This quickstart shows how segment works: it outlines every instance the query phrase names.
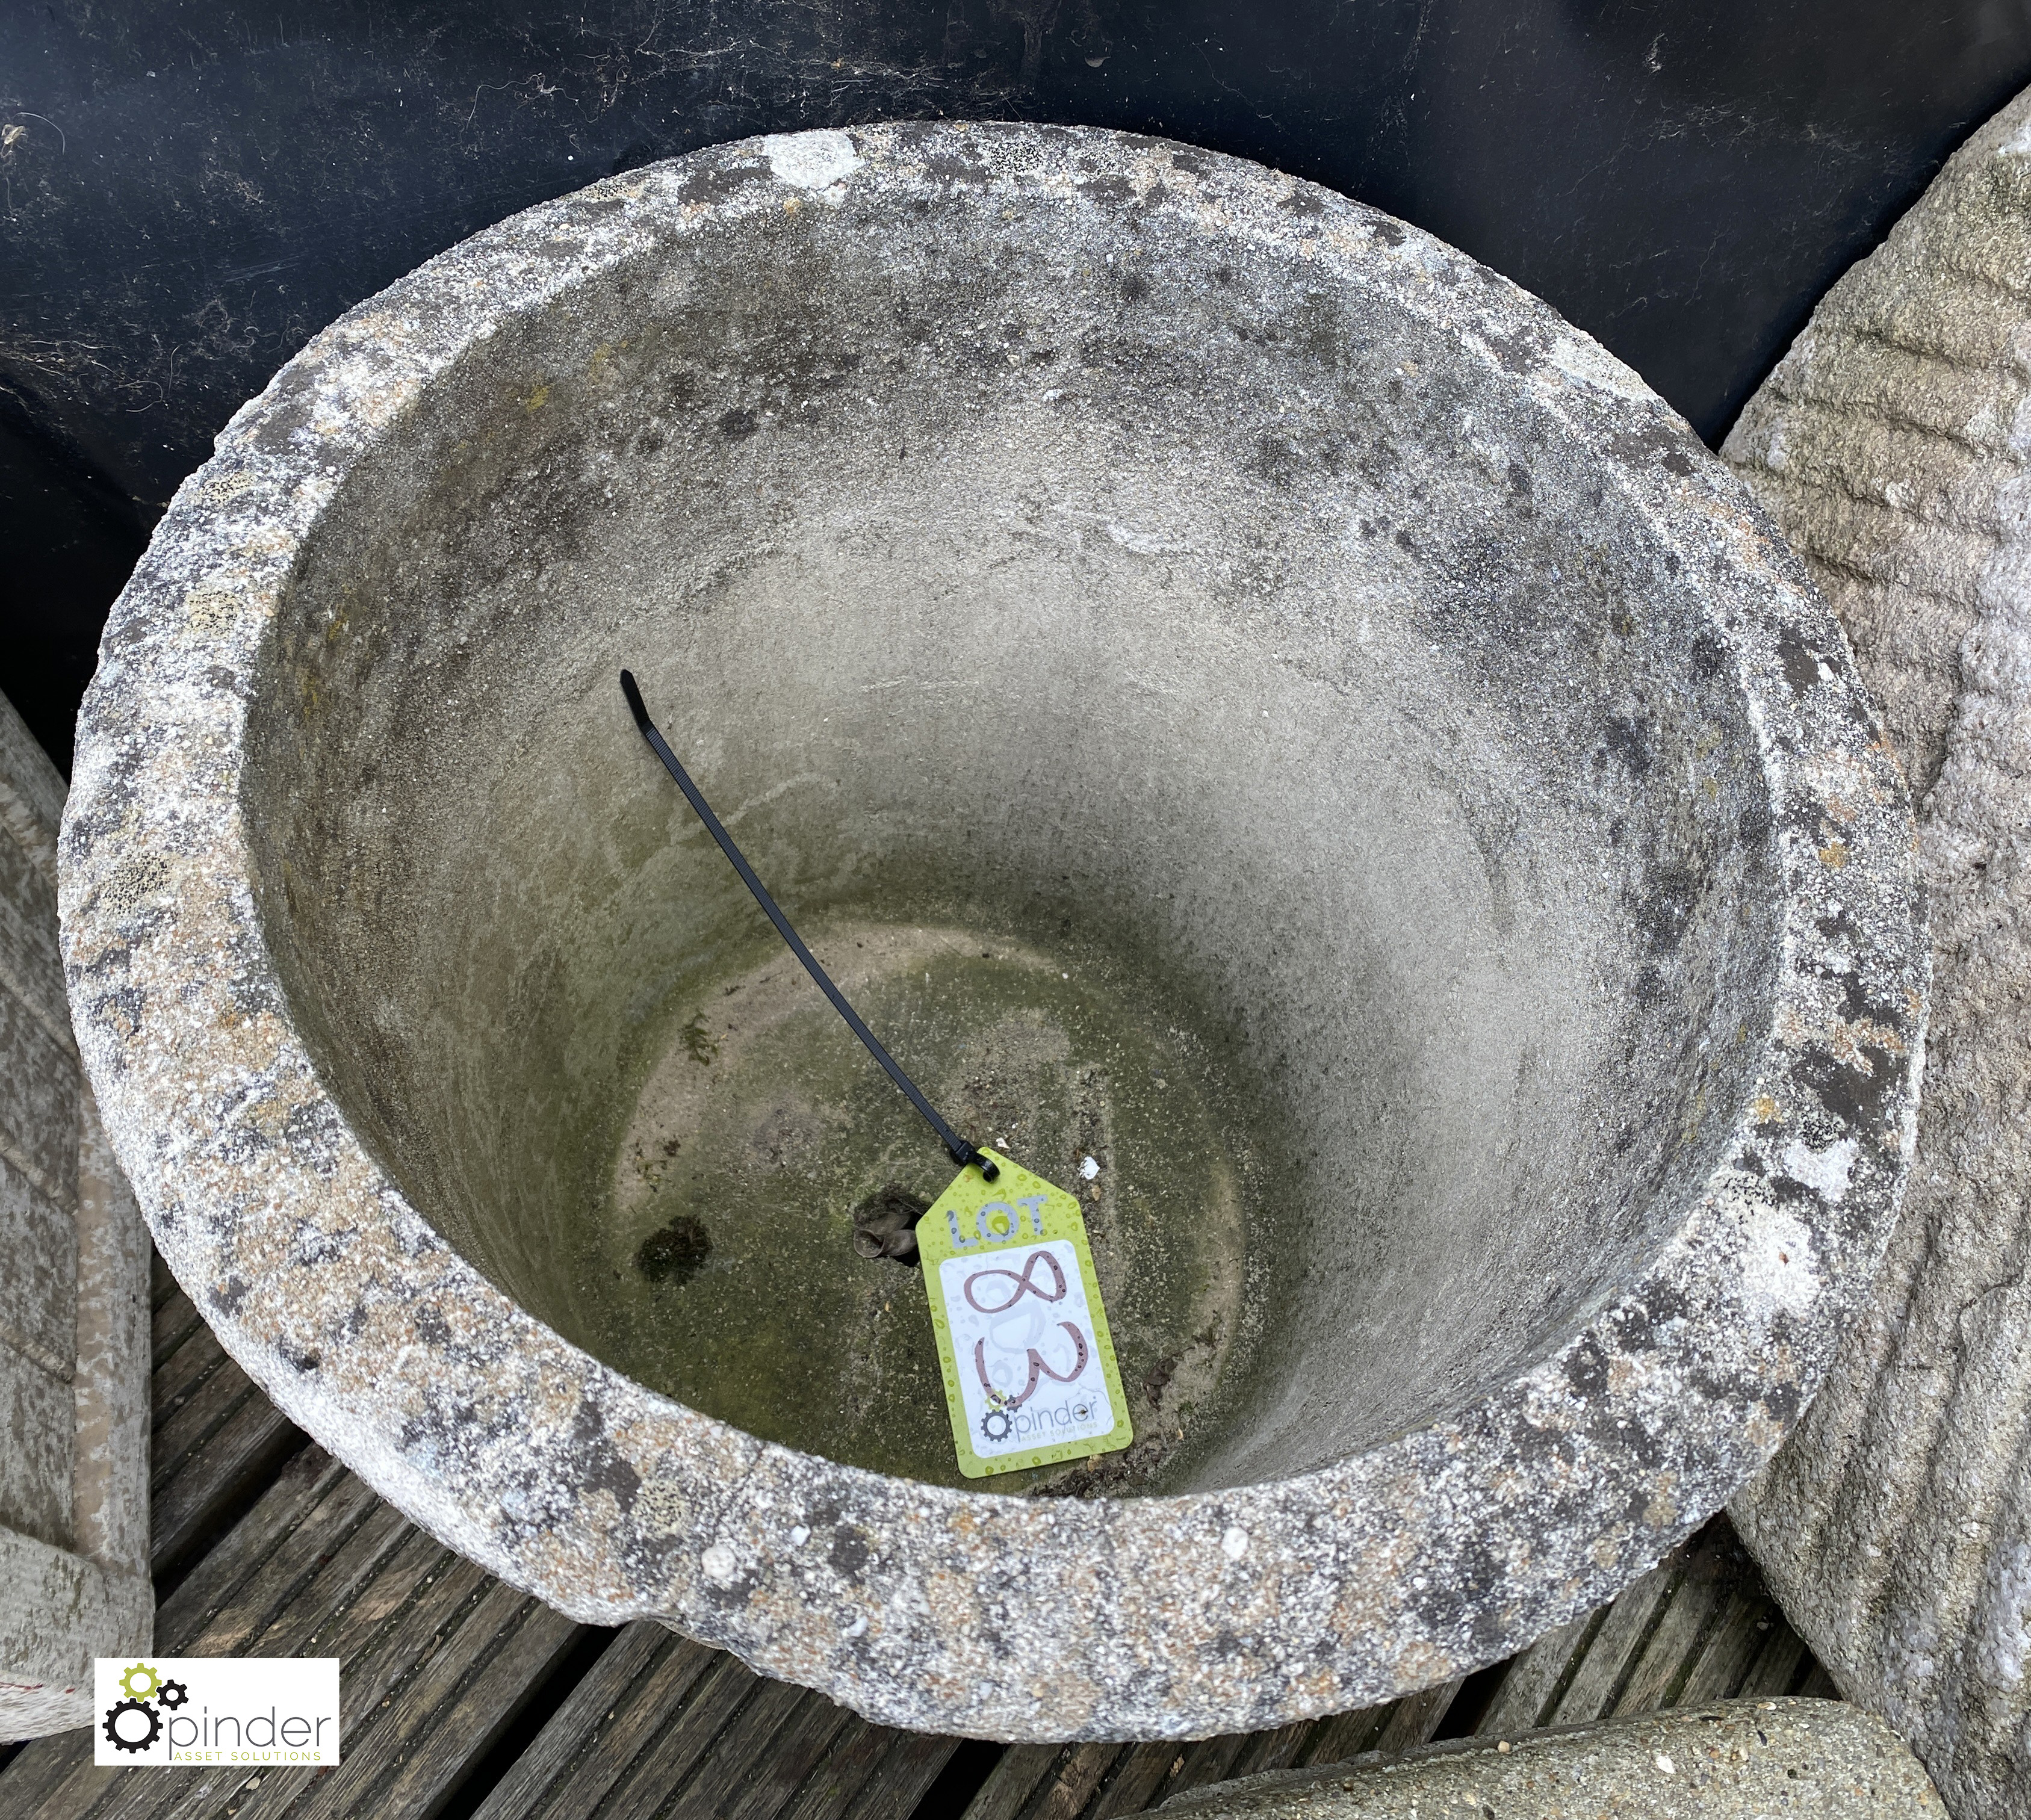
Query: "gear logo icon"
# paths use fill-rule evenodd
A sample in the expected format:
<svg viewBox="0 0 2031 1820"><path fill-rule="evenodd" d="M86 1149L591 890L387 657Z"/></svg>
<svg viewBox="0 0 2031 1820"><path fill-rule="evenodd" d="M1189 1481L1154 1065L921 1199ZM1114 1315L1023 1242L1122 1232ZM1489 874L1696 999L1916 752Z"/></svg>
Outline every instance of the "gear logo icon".
<svg viewBox="0 0 2031 1820"><path fill-rule="evenodd" d="M129 1697L116 1703L105 1714L102 1729L110 1743L118 1750L137 1754L150 1748L161 1735L162 1721L152 1706L142 1699ZM147 1723L145 1732L131 1721L124 1727L121 1721L135 1714Z"/></svg>
<svg viewBox="0 0 2031 1820"><path fill-rule="evenodd" d="M173 1678L162 1681L158 1703L166 1710L173 1712L182 1706L188 1700L188 1691L182 1681Z"/></svg>
<svg viewBox="0 0 2031 1820"><path fill-rule="evenodd" d="M158 1671L152 1665L136 1662L121 1673L118 1680L123 1693L131 1701L145 1701L157 1695L162 1684Z"/></svg>
<svg viewBox="0 0 2031 1820"><path fill-rule="evenodd" d="M989 1409L981 1419L980 1427L983 1437L990 1442L998 1443L1008 1439L1012 1432L1012 1417L1008 1409L997 1407Z"/></svg>

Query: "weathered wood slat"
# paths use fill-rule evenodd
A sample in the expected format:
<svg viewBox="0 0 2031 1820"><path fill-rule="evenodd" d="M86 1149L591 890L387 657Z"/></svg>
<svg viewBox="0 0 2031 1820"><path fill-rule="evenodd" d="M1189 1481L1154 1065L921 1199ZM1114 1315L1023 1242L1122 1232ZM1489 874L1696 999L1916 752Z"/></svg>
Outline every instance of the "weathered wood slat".
<svg viewBox="0 0 2031 1820"><path fill-rule="evenodd" d="M1740 1692L1742 1697L1780 1695L1792 1692L1809 1671L1811 1661L1806 1645L1788 1624L1774 1621L1764 1647L1744 1680Z"/></svg>
<svg viewBox="0 0 2031 1820"><path fill-rule="evenodd" d="M248 1549L233 1580L220 1584L184 1582L162 1609L158 1619L164 1649L188 1654L234 1654L262 1649L291 1648L305 1640L331 1611L347 1602L408 1535L411 1528L352 1475L340 1468L334 1483L313 1482L307 1496L285 1505L299 1519L274 1546L258 1554Z"/></svg>
<svg viewBox="0 0 2031 1820"><path fill-rule="evenodd" d="M341 1662L342 1763L335 1771L289 1766L272 1770L237 1803L238 1820L277 1820L296 1814L328 1785L344 1777L352 1789L380 1782L401 1759L401 1718L397 1695L416 1666L442 1659L438 1647L498 1584L478 1572L443 1572L446 1556L434 1542L411 1528L349 1611L326 1624L332 1643L319 1643L315 1631L300 1654L339 1654ZM382 1812L370 1798L363 1800L352 1811ZM408 1595L396 1606L399 1617L389 1608L404 1588ZM335 1647L341 1633L352 1649Z"/></svg>
<svg viewBox="0 0 2031 1820"><path fill-rule="evenodd" d="M1006 1752L967 1812L966 1820L1102 1820L1146 1811L1172 1795L1225 1780L1302 1765L1336 1762L1367 1750L1401 1751L1427 1742L1442 1721L1465 1678L1459 1677L1383 1706L1286 1726L1255 1734L1232 1734L1189 1743L1016 1747Z"/></svg>
<svg viewBox="0 0 2031 1820"><path fill-rule="evenodd" d="M1171 1792L1174 1793L1207 1785L1230 1778L1233 1763L1247 1742L1247 1734L1227 1734L1188 1744L1183 1752L1184 1762L1174 1778Z"/></svg>
<svg viewBox="0 0 2031 1820"><path fill-rule="evenodd" d="M7 1820L82 1820L95 1803L126 1772L94 1767L89 1729L60 1734L30 1742L0 1772L0 1814Z"/></svg>
<svg viewBox="0 0 2031 1820"><path fill-rule="evenodd" d="M242 1372L219 1351L215 1363L196 1381L182 1403L151 1434L151 1477L158 1487L177 1473L257 1390ZM216 1342L209 1337L186 1342L200 1353L217 1352Z"/></svg>
<svg viewBox="0 0 2031 1820"><path fill-rule="evenodd" d="M205 1383L225 1362L227 1357L211 1331L200 1326L171 1352L155 1370L151 1380L151 1437L167 1434L187 1406L203 1388Z"/></svg>
<svg viewBox="0 0 2031 1820"><path fill-rule="evenodd" d="M210 1334L192 1302L172 1282L170 1293L155 1302L151 1308L151 1374L160 1374L170 1360L199 1333ZM151 1393L159 1394L162 1387L158 1382L151 1382Z"/></svg>
<svg viewBox="0 0 2031 1820"><path fill-rule="evenodd" d="M1067 1747L1053 1744L1017 1744L1008 1747L997 1762L964 1813L963 1820L1017 1820L1030 1800L1065 1754Z"/></svg>
<svg viewBox="0 0 2031 1820"><path fill-rule="evenodd" d="M258 1580L278 1547L293 1539L303 1550L330 1546L338 1528L386 1509L351 1474L312 1450L267 1498L166 1602L158 1614L158 1647L163 1654L233 1653L256 1634L231 1614L248 1601L247 1582ZM88 1729L39 1741L25 1751L0 1785L0 1812L18 1800L23 1813L47 1813L69 1820L117 1810L148 1811L197 1795L190 1771L95 1770L91 1764L92 1736ZM285 1603L303 1577L292 1570L285 1584L267 1590L265 1604Z"/></svg>
<svg viewBox="0 0 2031 1820"><path fill-rule="evenodd" d="M1479 1728L1493 1736L1533 1730L1547 1723L1563 1690L1580 1662L1586 1646L1605 1619L1606 1607L1548 1632L1511 1661Z"/></svg>
<svg viewBox="0 0 2031 1820"><path fill-rule="evenodd" d="M272 1406L229 1360L207 1383L221 1382L220 1399L225 1401L229 1373L238 1379L242 1394L200 1442L171 1463L165 1462L151 1474L151 1561L158 1576L173 1570L240 1505L272 1479L283 1461L305 1444L306 1437Z"/></svg>
<svg viewBox="0 0 2031 1820"><path fill-rule="evenodd" d="M713 1652L643 1621L624 1628L483 1801L474 1820L524 1820L559 1811L558 1792L568 1788L582 1814L598 1801L646 1741L656 1715L667 1708L675 1706L689 1686L714 1659ZM615 1726L634 1734L632 1745L615 1734ZM585 1761L597 1754L606 1773Z"/></svg>
<svg viewBox="0 0 2031 1820"><path fill-rule="evenodd" d="M348 1820L358 1814L415 1814L430 1812L512 1723L537 1687L577 1641L582 1627L535 1600L495 1582L460 1630L457 1650L438 1648L422 1662L391 1706L372 1750L355 1751L334 1775L315 1781L289 1811L293 1820Z"/></svg>
<svg viewBox="0 0 2031 1820"><path fill-rule="evenodd" d="M1113 1817L1141 1813L1172 1792L1169 1783L1174 1764L1182 1768L1182 1750L1174 1741L1160 1741L1134 1745L1124 1753L1090 1811L1094 1820L1113 1820Z"/></svg>
<svg viewBox="0 0 2031 1820"><path fill-rule="evenodd" d="M893 1820L893 1817L912 1816L957 1747L959 1740L939 1736L891 1731L889 1747L875 1772L848 1809L842 1820ZM945 1820L941 1814L926 1820Z"/></svg>
<svg viewBox="0 0 2031 1820"><path fill-rule="evenodd" d="M806 1698L805 1691L783 1683L755 1677L756 1684L681 1787L670 1792L653 1811L663 1820L720 1820L726 1808L740 1796L744 1785L759 1764L776 1750L783 1733Z"/></svg>
<svg viewBox="0 0 2031 1820"><path fill-rule="evenodd" d="M822 1759L782 1811L782 1820L840 1820L887 1758L896 1734L887 1729L874 1725L850 1714L847 1724Z"/></svg>
<svg viewBox="0 0 2031 1820"><path fill-rule="evenodd" d="M1543 1723L1567 1725L1588 1722L1608 1715L1627 1675L1660 1617L1676 1576L1668 1569L1659 1569L1640 1578L1614 1601L1574 1672Z"/></svg>
<svg viewBox="0 0 2031 1820"><path fill-rule="evenodd" d="M1411 1750L1430 1741L1438 1731L1466 1678L1463 1675L1407 1695L1396 1703L1378 1733L1372 1749L1387 1753Z"/></svg>
<svg viewBox="0 0 2031 1820"><path fill-rule="evenodd" d="M852 1717L824 1695L803 1692L780 1731L757 1752L744 1786L722 1792L713 1807L710 1820L775 1820L822 1763ZM700 1790L709 1787L712 1778L706 1777L695 1785Z"/></svg>
<svg viewBox="0 0 2031 1820"><path fill-rule="evenodd" d="M1394 1710L1393 1701L1317 1720L1300 1756L1299 1766L1322 1766L1341 1762L1372 1749Z"/></svg>
<svg viewBox="0 0 2031 1820"><path fill-rule="evenodd" d="M1649 1713L1674 1703L1724 1604L1725 1591L1711 1580L1686 1572L1671 1589L1656 1625L1639 1651L1615 1697L1612 1710L1615 1715Z"/></svg>
<svg viewBox="0 0 2031 1820"><path fill-rule="evenodd" d="M286 1807L289 1798L317 1771L298 1766L267 1770L250 1790L248 1772L214 1784L211 1772L150 1769L124 1772L122 1782L95 1810L91 1820L155 1820L173 1814L187 1820L217 1811L212 1798L231 1796L246 1820L259 1820ZM311 1597L248 1638L242 1653L285 1654L328 1653L309 1646L316 1623L330 1621L322 1602ZM348 1747L372 1718L371 1700L341 1669L342 1739ZM405 1561L404 1544L412 1544L416 1532L404 1524L401 1538L393 1549L384 1549L376 1580L389 1575L403 1580L420 1564L412 1545ZM191 1654L217 1653L201 1631Z"/></svg>
<svg viewBox="0 0 2031 1820"><path fill-rule="evenodd" d="M1237 1776L1254 1775L1292 1767L1317 1728L1317 1721L1303 1721L1251 1734L1236 1762L1232 1773Z"/></svg>
<svg viewBox="0 0 2031 1820"><path fill-rule="evenodd" d="M1785 1622L1772 1602L1751 1592L1736 1591L1684 1687L1681 1698L1688 1704L1740 1695L1773 1630Z"/></svg>
<svg viewBox="0 0 2031 1820"><path fill-rule="evenodd" d="M1126 1747L1116 1743L1090 1743L1071 1747L1027 1811L1025 1820L1075 1820L1106 1775L1125 1751Z"/></svg>
<svg viewBox="0 0 2031 1820"><path fill-rule="evenodd" d="M649 1820L673 1788L691 1771L758 1685L757 1677L729 1655L717 1655L694 1684L639 1757L632 1762L598 1810L579 1808L580 1814L596 1812L601 1820Z"/></svg>

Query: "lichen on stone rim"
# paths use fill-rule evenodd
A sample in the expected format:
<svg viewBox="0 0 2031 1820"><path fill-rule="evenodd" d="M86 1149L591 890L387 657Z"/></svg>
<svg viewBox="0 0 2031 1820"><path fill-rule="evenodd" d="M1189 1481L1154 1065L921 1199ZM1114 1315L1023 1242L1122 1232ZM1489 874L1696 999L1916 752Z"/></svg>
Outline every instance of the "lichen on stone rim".
<svg viewBox="0 0 2031 1820"><path fill-rule="evenodd" d="M448 251L325 330L236 417L175 501L111 617L84 714L62 845L63 944L80 1044L109 1130L168 1262L231 1353L282 1409L445 1543L583 1622L656 1617L887 1724L1011 1738L1188 1736L1265 1727L1370 1703L1493 1660L1618 1591L1727 1498L1795 1422L1879 1259L1911 1145L1926 982L1907 799L1835 624L1746 493L1635 378L1537 301L1429 236L1329 192L1230 158L1094 129L893 125L742 143L630 173L531 210ZM1140 213L1146 230L1235 236L1303 265L1312 280L1386 290L1601 452L1603 482L1710 581L1712 626L1760 738L1788 905L1773 1025L1723 1162L1634 1282L1548 1357L1444 1420L1301 1477L1142 1502L1034 1502L882 1478L761 1442L635 1385L535 1321L453 1252L375 1164L320 1082L291 1021L255 910L239 789L248 679L305 540L356 462L477 337L704 221L840 203L863 185L929 195L958 183ZM1815 925L1839 917L1869 973L1830 972ZM1869 1082L1867 1105L1821 1090L1846 1075Z"/></svg>

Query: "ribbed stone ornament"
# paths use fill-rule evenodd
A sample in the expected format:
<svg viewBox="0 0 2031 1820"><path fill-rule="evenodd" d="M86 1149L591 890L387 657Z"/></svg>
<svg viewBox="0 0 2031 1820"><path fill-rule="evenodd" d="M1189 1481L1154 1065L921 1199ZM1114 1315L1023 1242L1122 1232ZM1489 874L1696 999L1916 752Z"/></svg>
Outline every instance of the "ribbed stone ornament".
<svg viewBox="0 0 2031 1820"><path fill-rule="evenodd" d="M1845 626L1913 787L1932 921L1935 986L1913 1183L1871 1305L1843 1343L1828 1385L1798 1434L1732 1509L1789 1616L1850 1695L1884 1713L1914 1740L1958 1820L2011 1820L2030 1810L2031 1455L2031 95L2020 95L1970 139L1878 251L1843 277L1748 408L1723 450L1792 542Z"/></svg>

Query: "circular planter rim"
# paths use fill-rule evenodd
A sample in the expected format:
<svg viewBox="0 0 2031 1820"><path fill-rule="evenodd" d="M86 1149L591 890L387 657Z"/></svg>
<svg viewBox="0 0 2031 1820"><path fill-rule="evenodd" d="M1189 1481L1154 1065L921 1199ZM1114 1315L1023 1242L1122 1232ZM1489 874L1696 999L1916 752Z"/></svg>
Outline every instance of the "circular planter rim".
<svg viewBox="0 0 2031 1820"><path fill-rule="evenodd" d="M1496 1659L1615 1592L1692 1528L1773 1451L1804 1405L1880 1256L1911 1145L1926 974L1906 798L1833 620L1747 493L1634 375L1538 301L1423 233L1314 185L1198 149L1097 129L947 124L879 125L746 140L628 173L516 216L442 254L322 331L234 419L177 497L112 615L84 712L61 858L63 943L81 1052L114 1142L169 1264L230 1353L283 1411L449 1546L584 1622L658 1617L885 1724L1012 1738L1184 1736L1261 1727L1366 1703ZM988 195L1068 207L1131 208L1175 233L1238 236L1326 281L1386 292L1606 456L1602 478L1671 549L1708 564L1711 618L1760 738L1787 899L1778 990L1752 1097L1676 1231L1623 1291L1548 1357L1441 1420L1302 1476L1201 1494L1110 1501L1024 1500L885 1478L763 1442L624 1379L529 1316L454 1254L371 1159L297 1037L256 915L240 807L240 738L265 630L287 594L296 556L358 460L501 314L528 311L706 222L848 202L866 186L943 194L957 172ZM1862 1028L1876 1037L1870 1121L1843 1119L1813 1084L1853 1060ZM1866 1018L1843 1017L1822 932L1832 921L1852 932L1872 975Z"/></svg>

